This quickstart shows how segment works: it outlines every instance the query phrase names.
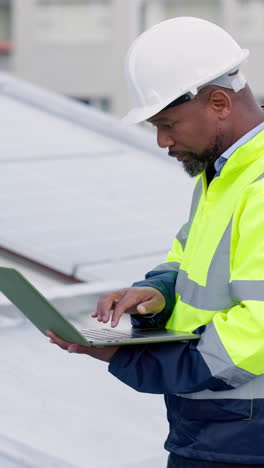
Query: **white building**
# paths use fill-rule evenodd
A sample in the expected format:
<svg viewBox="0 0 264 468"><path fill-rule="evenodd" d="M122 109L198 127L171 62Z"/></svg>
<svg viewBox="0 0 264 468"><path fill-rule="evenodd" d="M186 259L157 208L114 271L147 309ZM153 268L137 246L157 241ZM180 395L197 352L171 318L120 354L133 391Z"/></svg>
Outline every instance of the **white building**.
<svg viewBox="0 0 264 468"><path fill-rule="evenodd" d="M82 0L0 0L0 68L12 71L18 76L50 89L91 103L103 109L111 111L117 115L124 115L128 107L128 99L123 73L123 59L128 46L137 35L151 25L160 21L174 16L187 15L198 16L215 22L227 29L239 42L242 46L251 50L247 76L259 101L264 101L261 67L264 45L264 0Z"/></svg>

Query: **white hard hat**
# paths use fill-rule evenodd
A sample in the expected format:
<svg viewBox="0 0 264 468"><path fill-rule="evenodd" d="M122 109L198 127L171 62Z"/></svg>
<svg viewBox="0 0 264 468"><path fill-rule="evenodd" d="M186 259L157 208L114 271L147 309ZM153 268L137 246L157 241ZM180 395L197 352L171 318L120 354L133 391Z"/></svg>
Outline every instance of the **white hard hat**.
<svg viewBox="0 0 264 468"><path fill-rule="evenodd" d="M134 107L124 118L125 123L129 124L142 122L156 114L177 100L175 105L189 100L196 95L201 87L210 84L216 84L234 89L237 92L245 86L246 81L239 70L241 63L245 61L249 54L249 50L242 50L232 37L228 33L218 26L205 20L191 17L177 17L157 24L139 36L131 45L126 58L126 74Z"/></svg>

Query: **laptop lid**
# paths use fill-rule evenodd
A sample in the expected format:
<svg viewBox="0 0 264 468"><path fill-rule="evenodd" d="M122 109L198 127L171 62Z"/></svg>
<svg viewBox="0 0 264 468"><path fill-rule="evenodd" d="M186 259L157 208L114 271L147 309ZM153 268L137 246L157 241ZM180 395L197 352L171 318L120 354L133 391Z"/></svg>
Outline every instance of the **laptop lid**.
<svg viewBox="0 0 264 468"><path fill-rule="evenodd" d="M63 339L72 343L76 343L88 346L102 346L136 344L151 342L197 340L200 335L187 332L180 332L169 330L139 329L131 328L131 330L95 329L80 330L75 327L17 270L10 268L0 267L0 291L35 325L46 337L46 331L50 329Z"/></svg>

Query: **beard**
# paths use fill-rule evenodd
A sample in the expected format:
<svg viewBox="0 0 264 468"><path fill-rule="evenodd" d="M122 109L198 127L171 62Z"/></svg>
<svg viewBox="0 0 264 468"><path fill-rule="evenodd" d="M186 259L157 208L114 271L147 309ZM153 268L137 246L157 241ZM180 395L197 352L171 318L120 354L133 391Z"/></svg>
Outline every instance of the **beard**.
<svg viewBox="0 0 264 468"><path fill-rule="evenodd" d="M176 157L178 156L184 159L181 160L184 169L191 177L195 177L210 166L212 166L218 158L215 153L210 152L206 151L199 155L191 152L174 152L170 151L169 154L172 157Z"/></svg>
<svg viewBox="0 0 264 468"><path fill-rule="evenodd" d="M214 165L215 161L218 159L222 152L221 150L222 144L217 137L211 149L206 150L200 154L192 153L194 152L177 151L169 150L169 156L174 157L178 157L182 163L185 171L192 177L194 177L198 175L209 167Z"/></svg>

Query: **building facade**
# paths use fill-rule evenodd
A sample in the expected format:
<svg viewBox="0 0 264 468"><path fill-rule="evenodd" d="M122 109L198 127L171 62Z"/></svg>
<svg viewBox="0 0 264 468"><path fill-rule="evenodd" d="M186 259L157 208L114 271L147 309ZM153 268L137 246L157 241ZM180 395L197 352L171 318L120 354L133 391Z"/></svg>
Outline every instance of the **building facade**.
<svg viewBox="0 0 264 468"><path fill-rule="evenodd" d="M138 34L153 24L175 16L197 16L214 22L225 28L235 37L242 47L249 48L251 52L249 64L246 68L246 74L256 96L260 102L264 102L264 89L260 72L260 65L264 48L264 0L81 0L0 0L0 68L52 90L79 99L120 116L126 113L128 106L128 97L123 72L123 59L129 45Z"/></svg>

